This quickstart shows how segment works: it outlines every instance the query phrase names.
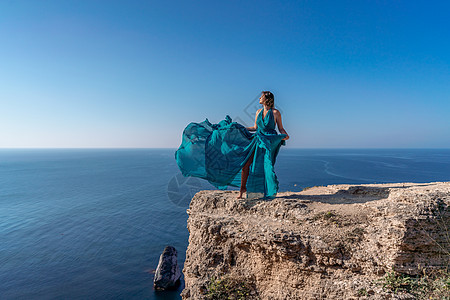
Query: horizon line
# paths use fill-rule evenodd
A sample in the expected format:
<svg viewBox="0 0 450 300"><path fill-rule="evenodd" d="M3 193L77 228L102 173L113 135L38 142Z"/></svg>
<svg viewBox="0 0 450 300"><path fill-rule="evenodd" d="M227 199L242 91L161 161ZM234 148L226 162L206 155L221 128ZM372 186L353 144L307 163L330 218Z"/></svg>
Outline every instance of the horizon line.
<svg viewBox="0 0 450 300"><path fill-rule="evenodd" d="M180 147L0 147L0 150L46 150L44 149L53 150L91 150L109 150L135 150L158 149L177 149ZM410 150L419 149L433 149L450 150L450 147L389 147L288 147L287 149L298 149L311 150L318 149L325 150L323 149L338 150L349 150L362 149L360 150L369 149L412 149Z"/></svg>

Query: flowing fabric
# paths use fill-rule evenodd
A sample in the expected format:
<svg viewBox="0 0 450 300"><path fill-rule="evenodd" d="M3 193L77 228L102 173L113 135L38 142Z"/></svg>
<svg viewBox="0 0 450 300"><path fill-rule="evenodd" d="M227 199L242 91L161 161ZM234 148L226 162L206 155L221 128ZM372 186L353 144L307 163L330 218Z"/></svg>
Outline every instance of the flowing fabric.
<svg viewBox="0 0 450 300"><path fill-rule="evenodd" d="M207 119L200 123L191 123L183 130L182 142L175 154L175 158L183 176L192 176L206 179L217 188L223 190L230 186L240 187L241 171L248 159L254 154L247 182L247 198L254 198L258 197L271 198L275 197L278 191L278 180L273 168L281 145L285 145L285 134L277 134L275 127L275 122L272 109L268 111L264 118L263 114L263 108L257 116L257 131L252 133L239 123L235 122L227 115L225 119L217 124L212 124Z"/></svg>

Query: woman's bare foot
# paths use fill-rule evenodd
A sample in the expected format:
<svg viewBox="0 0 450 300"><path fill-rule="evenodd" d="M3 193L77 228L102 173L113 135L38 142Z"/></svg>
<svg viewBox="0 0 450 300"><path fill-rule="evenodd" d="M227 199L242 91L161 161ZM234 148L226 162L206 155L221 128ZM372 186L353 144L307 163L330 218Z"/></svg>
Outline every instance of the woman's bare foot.
<svg viewBox="0 0 450 300"><path fill-rule="evenodd" d="M243 197L242 197L244 192L246 192L246 188L241 188L240 191L240 193L237 199L243 199Z"/></svg>
<svg viewBox="0 0 450 300"><path fill-rule="evenodd" d="M246 186L247 181L249 174L249 169L251 164L253 160L254 152L251 155L251 156L247 161L242 169L241 176L241 184L239 197L236 199L242 199L243 197L243 193L247 191Z"/></svg>

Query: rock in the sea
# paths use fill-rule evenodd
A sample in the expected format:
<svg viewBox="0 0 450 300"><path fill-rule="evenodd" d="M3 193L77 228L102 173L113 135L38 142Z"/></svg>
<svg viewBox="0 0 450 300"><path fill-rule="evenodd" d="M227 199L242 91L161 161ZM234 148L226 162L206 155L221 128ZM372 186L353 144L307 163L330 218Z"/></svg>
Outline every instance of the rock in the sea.
<svg viewBox="0 0 450 300"><path fill-rule="evenodd" d="M177 251L174 247L170 246L166 246L163 252L160 257L159 263L156 270L154 281L154 288L158 290L167 290L174 289L178 287L180 283L181 272L177 262Z"/></svg>

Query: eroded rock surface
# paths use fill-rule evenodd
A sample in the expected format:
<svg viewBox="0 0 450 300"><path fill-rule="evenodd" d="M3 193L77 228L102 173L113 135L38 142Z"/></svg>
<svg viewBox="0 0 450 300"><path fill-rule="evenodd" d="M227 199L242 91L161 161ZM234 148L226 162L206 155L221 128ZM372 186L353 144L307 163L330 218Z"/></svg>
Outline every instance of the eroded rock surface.
<svg viewBox="0 0 450 300"><path fill-rule="evenodd" d="M415 276L424 266L430 269L448 266L449 260L450 182L437 182L420 184L414 183L356 185L336 185L310 188L301 192L291 192L279 193L277 198L272 200L255 200L237 199L238 191L200 191L192 199L188 213L189 244L184 268L185 288L182 294L183 299L203 299L208 283L213 275L217 277L227 274L251 283L255 288L252 295L261 299L359 299L362 290L369 299L385 299L381 287L373 282L392 269Z"/></svg>

